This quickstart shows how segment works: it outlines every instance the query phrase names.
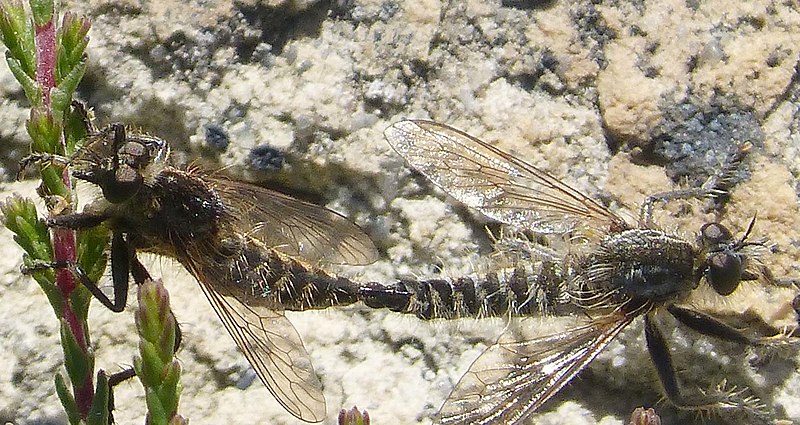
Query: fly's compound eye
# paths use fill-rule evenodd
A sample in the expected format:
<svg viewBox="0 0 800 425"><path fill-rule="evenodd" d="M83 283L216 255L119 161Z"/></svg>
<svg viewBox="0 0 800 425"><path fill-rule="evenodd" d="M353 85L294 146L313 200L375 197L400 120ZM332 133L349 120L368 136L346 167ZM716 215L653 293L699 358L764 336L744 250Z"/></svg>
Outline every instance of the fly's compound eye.
<svg viewBox="0 0 800 425"><path fill-rule="evenodd" d="M718 251L710 254L707 259L706 279L718 294L726 296L732 293L738 286L742 279L743 267L741 256L734 253L722 251Z"/></svg>
<svg viewBox="0 0 800 425"><path fill-rule="evenodd" d="M703 246L713 251L717 249L721 246L730 244L733 238L732 234L726 227L719 223L706 223L701 228L700 232L701 242Z"/></svg>
<svg viewBox="0 0 800 425"><path fill-rule="evenodd" d="M127 142L118 151L119 162L128 166L141 169L145 167L150 161L150 155L145 146L140 143L134 142Z"/></svg>
<svg viewBox="0 0 800 425"><path fill-rule="evenodd" d="M116 203L127 201L137 193L143 184L143 178L141 170L148 165L150 158L150 154L144 145L140 143L131 141L123 144L118 150L117 155L117 163L111 167L114 170L107 174L106 180L102 186L104 196L109 202Z"/></svg>
<svg viewBox="0 0 800 425"><path fill-rule="evenodd" d="M113 173L107 173L108 181L101 185L104 197L111 203L118 203L126 201L135 195L139 190L143 183L143 178L140 172L132 167L124 164L118 167Z"/></svg>

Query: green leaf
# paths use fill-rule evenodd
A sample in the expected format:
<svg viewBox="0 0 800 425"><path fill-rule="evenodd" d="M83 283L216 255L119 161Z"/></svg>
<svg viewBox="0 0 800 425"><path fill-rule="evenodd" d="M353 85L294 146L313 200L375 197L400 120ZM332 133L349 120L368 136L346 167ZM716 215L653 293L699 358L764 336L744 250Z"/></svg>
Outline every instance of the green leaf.
<svg viewBox="0 0 800 425"><path fill-rule="evenodd" d="M53 0L30 0L30 4L35 24L38 26L42 26L52 21L54 13L54 5Z"/></svg>
<svg viewBox="0 0 800 425"><path fill-rule="evenodd" d="M147 341L140 341L139 348L141 355L141 370L136 370L138 376L145 386L151 387L159 385L161 383L163 370L164 366L161 362L157 348L151 343Z"/></svg>
<svg viewBox="0 0 800 425"><path fill-rule="evenodd" d="M32 109L30 118L26 123L26 128L32 140L32 152L43 152L64 155L60 141L61 129L53 116L52 111L45 111Z"/></svg>
<svg viewBox="0 0 800 425"><path fill-rule="evenodd" d="M17 1L5 1L0 7L0 32L2 35L3 42L9 50L8 54L18 60L21 69L30 79L35 79L36 71L36 51L34 39L34 32L31 20L27 15L21 2Z"/></svg>
<svg viewBox="0 0 800 425"><path fill-rule="evenodd" d="M67 75L62 78L59 85L54 88L51 92L51 98L53 110L60 115L62 115L67 111L70 106L74 92L82 78L86 69L86 65L83 60L75 65Z"/></svg>
<svg viewBox="0 0 800 425"><path fill-rule="evenodd" d="M79 425L80 421L80 416L77 405L73 396L69 390L62 374L58 372L55 376L55 385L57 394L67 414L70 425Z"/></svg>
<svg viewBox="0 0 800 425"><path fill-rule="evenodd" d="M54 120L52 113L46 113L40 112L35 109L31 111L31 117L26 123L26 128L32 140L32 152L43 152L63 155L63 149L61 145L61 132L60 128ZM41 174L45 189L47 194L60 196L67 199L71 196L63 182L62 175L63 169L53 165L42 168Z"/></svg>
<svg viewBox="0 0 800 425"><path fill-rule="evenodd" d="M164 406L161 405L157 392L150 388L146 388L146 401L148 409L147 421L146 422L147 425L168 425L170 412L165 411Z"/></svg>
<svg viewBox="0 0 800 425"><path fill-rule="evenodd" d="M0 212L2 216L2 222L14 235L14 240L26 252L23 256L23 263L26 267L30 267L36 262L52 262L53 254L49 230L46 225L38 216L34 203L29 199L14 195L0 203ZM31 274L43 290L54 309L58 318L63 310L63 300L55 284L55 272L51 269L45 269Z"/></svg>
<svg viewBox="0 0 800 425"><path fill-rule="evenodd" d="M74 153L80 144L87 136L87 129L81 113L77 112L75 108L71 107L69 111L66 115L66 119L64 121L65 132L66 153L68 156Z"/></svg>
<svg viewBox="0 0 800 425"><path fill-rule="evenodd" d="M15 219L17 237L15 241L33 258L43 261L52 261L52 247L49 243L49 234L45 229L42 233L43 222L35 217L29 217L17 216Z"/></svg>
<svg viewBox="0 0 800 425"><path fill-rule="evenodd" d="M57 35L59 48L58 52L57 81L61 81L64 75L68 74L78 63L84 60L84 52L89 40L87 35L90 28L90 22L86 19L71 13L65 13L62 23Z"/></svg>
<svg viewBox="0 0 800 425"><path fill-rule="evenodd" d="M92 299L92 295L84 285L78 283L78 284L69 296L70 303L78 320L85 323L88 317L88 311ZM87 339L87 344L90 344L90 335L87 330L84 335Z"/></svg>
<svg viewBox="0 0 800 425"><path fill-rule="evenodd" d="M15 234L15 239L22 249L33 258L39 260L48 261L52 260L53 253L50 238L49 230L44 222L38 218L37 210L33 202L29 199L16 196L12 196L0 203L0 211L3 217L3 225Z"/></svg>
<svg viewBox="0 0 800 425"><path fill-rule="evenodd" d="M167 373L164 378L159 390L159 397L164 408L168 413L172 414L176 412L178 407L181 388L179 381L181 372L180 364L176 361L174 361L169 365Z"/></svg>
<svg viewBox="0 0 800 425"><path fill-rule="evenodd" d="M110 233L107 227L103 225L99 225L94 227L80 230L77 237L77 252L78 264L87 275L93 282L99 281L104 275L107 264L107 248L109 243Z"/></svg>
<svg viewBox="0 0 800 425"><path fill-rule="evenodd" d="M42 102L41 89L34 79L29 76L19 60L11 55L11 51L7 51L6 54L7 63L10 70L20 84L28 100L34 107L41 106Z"/></svg>
<svg viewBox="0 0 800 425"><path fill-rule="evenodd" d="M108 378L103 370L97 371L96 388L93 400L86 421L86 425L109 425L109 399L111 390L109 385Z"/></svg>
<svg viewBox="0 0 800 425"><path fill-rule="evenodd" d="M148 408L148 424L165 423L176 414L181 390L179 382L181 371L180 364L174 360L174 348L177 326L169 305L169 295L160 280L141 283L138 292L138 307L135 314L137 329L140 336L139 350L141 355L134 358L134 367L146 391ZM175 423L186 423L179 421Z"/></svg>
<svg viewBox="0 0 800 425"><path fill-rule="evenodd" d="M76 383L85 382L93 369L93 365L83 348L78 342L70 329L68 324L62 319L60 328L62 347L64 352L65 362L65 368L69 378L72 383Z"/></svg>

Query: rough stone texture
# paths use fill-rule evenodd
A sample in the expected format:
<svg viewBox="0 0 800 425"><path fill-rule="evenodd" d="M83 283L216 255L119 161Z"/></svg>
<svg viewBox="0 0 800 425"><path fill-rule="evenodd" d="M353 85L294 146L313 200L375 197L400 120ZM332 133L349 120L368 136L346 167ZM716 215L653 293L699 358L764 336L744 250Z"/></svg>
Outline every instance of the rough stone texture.
<svg viewBox="0 0 800 425"><path fill-rule="evenodd" d="M171 141L179 161L202 160L238 176L318 201L351 217L368 232L385 255L376 265L344 271L365 280L389 280L401 276L457 275L482 267L480 258L491 251L481 217L454 203L410 171L383 140L382 130L403 117L428 118L455 126L543 168L585 192L635 211L645 195L703 181L727 153L733 140L750 140L755 146L748 181L735 187L720 219L738 233L757 215L753 238L768 237L775 247L763 259L776 275L797 277L800 252L798 200L800 165L800 95L796 75L800 37L800 14L793 2L665 1L459 1L172 1L148 2L91 0L66 4L93 20L89 70L78 92L95 110L99 122L125 121ZM429 324L413 318L355 308L288 314L306 343L325 388L331 419L341 406L367 408L375 423L399 424L427 423L470 362L504 329L502 319ZM190 277L169 260L152 259L150 269L166 281L186 338L180 357L185 373L181 411L195 423L294 423L258 381L246 386L253 375ZM51 378L61 365L56 321L34 281L18 276L19 253L8 232L2 231L3 283L0 294L0 418L19 424L66 424ZM635 324L531 421L540 424L622 424L637 405L653 406L659 399L659 385L646 353L640 324ZM749 386L783 419L800 423L800 383L795 354L764 359L680 328L667 333L683 384L688 388L709 387L727 377L731 385ZM747 285L723 303L703 296L695 304L717 312L753 312L771 323L790 324L792 290L763 287L763 283ZM132 314L114 314L94 305L91 324L100 367L111 370L130 363L134 351ZM27 147L23 124L27 105L9 72L0 72L2 168L8 179ZM676 202L658 210L657 224L690 238L702 222L714 218L702 202ZM143 423L142 391L135 380L118 388L118 423ZM696 417L659 405L665 423L694 423ZM31 183L7 188L34 197ZM251 157L257 146L271 158ZM219 128L228 136L228 146L220 145Z"/></svg>

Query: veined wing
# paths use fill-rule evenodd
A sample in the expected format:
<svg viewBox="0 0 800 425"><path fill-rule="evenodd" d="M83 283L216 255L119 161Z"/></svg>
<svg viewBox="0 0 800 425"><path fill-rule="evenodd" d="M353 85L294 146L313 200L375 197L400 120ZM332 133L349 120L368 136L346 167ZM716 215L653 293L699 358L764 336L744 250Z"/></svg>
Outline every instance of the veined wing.
<svg viewBox="0 0 800 425"><path fill-rule="evenodd" d="M280 312L256 303L244 303L246 291L231 291L232 287L229 283L208 280L215 278L213 271L205 275L199 265L189 264L189 269L195 276L213 308L236 343L268 390L289 413L306 422L321 422L326 416L326 406L321 383L315 373L309 356L297 331L288 319Z"/></svg>
<svg viewBox="0 0 800 425"><path fill-rule="evenodd" d="M364 265L374 262L379 256L370 238L358 227L346 218L323 207L295 199L280 193L253 185L232 181L217 177L207 177L228 208L232 211L232 218L240 231L249 231L251 236L259 240L265 244L289 255L298 256L314 264L321 261L336 264Z"/></svg>
<svg viewBox="0 0 800 425"><path fill-rule="evenodd" d="M491 218L510 225L520 230L529 230L539 233L562 233L572 230L579 221L587 220L608 230L609 225L618 228L626 227L623 220L598 203L549 174L530 164L465 133L445 125L423 120L409 120L396 123L387 128L384 134L389 143L409 164L450 195L466 205L476 209Z"/></svg>
<svg viewBox="0 0 800 425"><path fill-rule="evenodd" d="M487 349L471 366L469 370L461 379L440 410L434 423L439 425L472 424L490 425L518 423L540 407L592 361L638 314L626 314L617 312L597 319L585 325L560 333L519 342L502 340Z"/></svg>

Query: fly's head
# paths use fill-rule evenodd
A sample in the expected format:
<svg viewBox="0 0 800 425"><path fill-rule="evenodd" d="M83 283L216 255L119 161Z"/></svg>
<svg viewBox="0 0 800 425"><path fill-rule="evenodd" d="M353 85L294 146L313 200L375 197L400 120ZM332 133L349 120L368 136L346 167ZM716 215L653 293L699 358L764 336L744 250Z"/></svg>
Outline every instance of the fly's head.
<svg viewBox="0 0 800 425"><path fill-rule="evenodd" d="M705 260L701 266L701 273L716 292L721 295L727 296L736 290L741 281L758 279L756 275L746 270L748 255L742 250L747 246L761 244L753 242L745 242L756 220L753 219L744 235L741 239L736 240L728 229L720 223L705 223L701 228L699 239L701 247L705 255Z"/></svg>
<svg viewBox="0 0 800 425"><path fill-rule="evenodd" d="M122 124L114 123L88 136L85 146L77 152L71 160L72 172L74 177L96 184L101 188L104 197L111 203L120 203L130 199L149 181L166 166L170 146L163 140L147 135L129 132Z"/></svg>

